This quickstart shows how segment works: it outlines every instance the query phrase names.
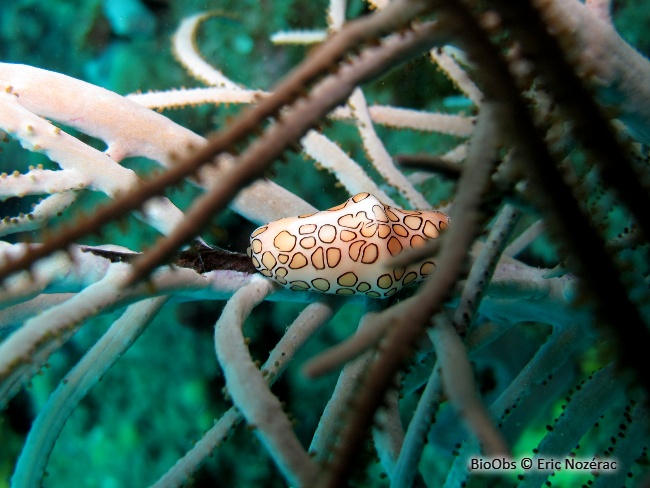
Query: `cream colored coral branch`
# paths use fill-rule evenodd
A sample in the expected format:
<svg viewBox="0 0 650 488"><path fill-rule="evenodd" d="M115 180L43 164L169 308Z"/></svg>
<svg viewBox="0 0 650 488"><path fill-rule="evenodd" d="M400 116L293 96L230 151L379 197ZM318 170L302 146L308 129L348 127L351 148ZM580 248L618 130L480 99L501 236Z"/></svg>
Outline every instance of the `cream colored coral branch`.
<svg viewBox="0 0 650 488"><path fill-rule="evenodd" d="M24 232L34 230L45 226L55 217L61 214L72 204L76 201L77 195L76 191L64 191L66 192L52 194L33 206L33 209L27 215L23 214L13 217L5 217L0 223L0 236L8 235L20 232Z"/></svg>
<svg viewBox="0 0 650 488"><path fill-rule="evenodd" d="M321 166L331 171L346 190L352 195L362 192L367 192L376 196L382 201L392 206L398 206L367 174L356 161L349 156L333 141L311 129L301 140L303 151Z"/></svg>
<svg viewBox="0 0 650 488"><path fill-rule="evenodd" d="M327 16L328 31L333 32L339 31L342 28L345 21L346 13L347 0L330 0L328 5Z"/></svg>
<svg viewBox="0 0 650 488"><path fill-rule="evenodd" d="M184 89L153 92L130 94L126 98L140 105L150 108L172 108L202 104L227 104L253 103L265 93L258 90L228 89L216 87Z"/></svg>
<svg viewBox="0 0 650 488"><path fill-rule="evenodd" d="M275 45L290 44L302 44L304 45L317 44L325 40L327 36L327 32L324 30L296 30L294 31L281 31L273 34L270 39Z"/></svg>
<svg viewBox="0 0 650 488"><path fill-rule="evenodd" d="M76 332L84 320L94 315L117 300L122 292L117 285L116 278L124 273L127 265L111 268L104 278L90 285L82 292L77 294L69 300L60 304L29 320L18 330L0 344L0 405L2 405L40 369L52 352L60 347L70 336Z"/></svg>
<svg viewBox="0 0 650 488"><path fill-rule="evenodd" d="M469 425L471 430L478 438L486 455L493 457L510 454L510 449L501 433L496 427L480 397L477 390L471 365L469 361L465 347L456 331L444 314L438 314L434 319L434 328L429 331L429 335L433 343L438 358L443 387L452 402Z"/></svg>
<svg viewBox="0 0 650 488"><path fill-rule="evenodd" d="M348 406L352 401L360 380L373 356L373 351L366 349L363 354L345 364L338 378L336 386L326 406L317 428L313 436L309 450L318 460L323 461L327 459L336 440L339 419L343 418ZM373 322L378 312L377 304L366 301L365 306L366 310L360 321L355 335L362 334L373 328Z"/></svg>
<svg viewBox="0 0 650 488"><path fill-rule="evenodd" d="M60 433L69 417L89 391L136 340L160 310L169 297L155 297L131 305L67 375L52 394L34 422L28 436L12 477L12 485L27 488L36 488L41 486L49 457Z"/></svg>
<svg viewBox="0 0 650 488"><path fill-rule="evenodd" d="M171 167L192 148L205 146L205 139L165 117L126 98L97 86L60 74L28 66L0 63L0 86L11 86L14 93L20 93L20 105L32 113L61 123L104 141L108 146L105 152L115 161L120 161L126 157L141 156L157 162L167 167ZM259 180L256 184L241 192L231 205L234 210L254 222L260 224L286 216L313 211L312 207L298 197L268 180ZM167 228L181 219L177 211L168 208L164 201L154 198L147 210ZM227 166L227 161L219 166L205 166L199 172L200 181L205 184L220 179ZM159 211L155 205L162 205Z"/></svg>
<svg viewBox="0 0 650 488"><path fill-rule="evenodd" d="M397 128L407 128L421 131L436 132L461 137L468 137L472 132L476 118L458 115L426 112L410 109L379 105L372 105L368 107L369 115L373 122L390 127Z"/></svg>
<svg viewBox="0 0 650 488"><path fill-rule="evenodd" d="M29 108L35 100L29 95L33 92L21 81L21 72L26 71L34 76L28 83L35 84L47 77L46 72L32 68L0 64L0 87L4 86L6 91L0 92L0 127L17 139L28 150L44 153L48 158L59 165L63 170L52 173L39 169L32 169L26 174L0 178L0 189L4 197L13 196L21 197L28 194L56 193L68 190L78 190L86 188L102 192L115 199L123 192L138 186L140 180L132 170L122 167L107 154L100 152L68 134L35 114L50 113L61 101L49 102L43 109L32 112ZM163 233L169 232L174 225L182 219L182 213L166 198L160 197L146 203L145 216L151 225ZM46 204L40 207L41 219L49 219L55 215ZM22 222L22 228L36 228L36 223ZM62 198L57 198L55 208L60 211ZM56 119L65 118L62 113ZM57 88L54 82L50 88ZM17 86L8 83L18 82Z"/></svg>
<svg viewBox="0 0 650 488"><path fill-rule="evenodd" d="M217 14L208 12L195 15L184 19L173 37L172 45L174 53L179 61L187 70L191 75L209 85L235 90L241 87L226 77L218 70L208 63L200 56L199 51L196 47L196 35L198 27L202 22L208 18Z"/></svg>
<svg viewBox="0 0 650 488"><path fill-rule="evenodd" d="M434 49L429 52L431 58L454 83L476 106L480 105L483 99L483 95L468 75L444 49Z"/></svg>
<svg viewBox="0 0 650 488"><path fill-rule="evenodd" d="M395 188L406 198L412 208L421 210L429 208L430 204L413 186L400 170L396 168L391 157L375 131L369 114L364 94L361 89L357 87L350 97L348 103L356 119L357 127L362 139L365 151L372 164L386 183Z"/></svg>
<svg viewBox="0 0 650 488"><path fill-rule="evenodd" d="M224 373L229 394L249 424L256 432L284 476L291 484L299 486L312 486L318 474L318 469L314 462L310 459L293 431L292 425L283 411L279 399L271 393L263 376L251 358L242 333L243 324L255 305L273 292L276 286L273 282L258 275L250 284L240 290L229 300L216 325L214 337L217 356Z"/></svg>
<svg viewBox="0 0 650 488"><path fill-rule="evenodd" d="M12 197L17 197L21 198L26 195L31 195L52 194L74 189L78 190L86 188L91 182L90 178L82 173L73 169L56 171L32 168L25 174L19 174L17 171L10 176L5 173L0 175L0 202Z"/></svg>

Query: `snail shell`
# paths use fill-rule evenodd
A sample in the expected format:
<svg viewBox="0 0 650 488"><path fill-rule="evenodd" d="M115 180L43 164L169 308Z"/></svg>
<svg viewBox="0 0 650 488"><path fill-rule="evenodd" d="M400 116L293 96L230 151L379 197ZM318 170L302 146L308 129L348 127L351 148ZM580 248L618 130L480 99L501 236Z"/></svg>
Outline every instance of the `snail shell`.
<svg viewBox="0 0 650 488"><path fill-rule="evenodd" d="M422 280L435 269L435 263L429 259L406 267L386 268L386 262L406 249L422 246L427 240L437 238L450 221L447 215L434 211L408 211L385 205L370 193L359 193L336 207L312 214L281 219L257 228L252 234L247 252L257 270L286 288L296 291L313 291L343 295L364 294L369 297L382 298L389 297L405 286Z"/></svg>

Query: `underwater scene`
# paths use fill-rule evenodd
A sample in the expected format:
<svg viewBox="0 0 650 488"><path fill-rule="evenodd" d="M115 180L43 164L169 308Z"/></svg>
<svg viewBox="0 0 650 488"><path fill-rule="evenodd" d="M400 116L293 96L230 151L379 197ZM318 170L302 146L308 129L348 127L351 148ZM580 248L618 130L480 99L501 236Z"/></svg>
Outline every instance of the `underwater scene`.
<svg viewBox="0 0 650 488"><path fill-rule="evenodd" d="M650 487L650 364L650 34L650 2L594 0L263 0L4 0L0 8L0 487L126 487Z"/></svg>

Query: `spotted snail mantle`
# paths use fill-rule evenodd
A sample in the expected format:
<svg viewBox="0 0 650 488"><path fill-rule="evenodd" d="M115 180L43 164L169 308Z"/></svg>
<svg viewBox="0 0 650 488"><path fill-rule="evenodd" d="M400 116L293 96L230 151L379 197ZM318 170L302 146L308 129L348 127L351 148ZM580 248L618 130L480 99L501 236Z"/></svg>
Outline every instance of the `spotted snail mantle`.
<svg viewBox="0 0 650 488"><path fill-rule="evenodd" d="M286 288L296 291L304 290L343 295L365 294L370 297L381 298L389 297L406 285L421 281L436 268L433 260L425 260L406 267L387 268L386 264L390 258L396 256L406 249L419 247L428 240L437 238L450 221L447 215L434 211L411 211L399 209L386 205L369 193L359 193L338 206L317 213L281 219L257 228L252 234L247 252L257 270Z"/></svg>

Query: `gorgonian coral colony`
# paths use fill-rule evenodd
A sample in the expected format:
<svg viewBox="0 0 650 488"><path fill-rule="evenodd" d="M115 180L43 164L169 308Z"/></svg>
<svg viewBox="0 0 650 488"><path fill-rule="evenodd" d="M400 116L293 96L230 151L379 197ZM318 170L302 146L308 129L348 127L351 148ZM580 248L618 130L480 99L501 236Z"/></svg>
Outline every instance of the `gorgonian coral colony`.
<svg viewBox="0 0 650 488"><path fill-rule="evenodd" d="M74 10L76 42L91 45L84 72L95 84L78 80L82 71L58 56L25 64L0 63L0 130L5 134L0 195L6 217L0 223L0 486L179 486L191 481L232 486L636 486L647 480L648 414L645 393L650 385L643 351L648 347L650 62L616 32L614 21L646 50L645 31L634 31L650 15L646 6L587 0L258 3L198 14L172 2L88 2ZM12 62L27 63L28 45L47 51L58 3L35 7L30 2L1 7L14 22L2 32ZM178 65L158 67L154 38L176 16L182 18L171 40ZM205 86L177 89L181 68ZM168 74L171 79L143 75L133 65ZM222 129L204 139L183 125L207 133L213 123ZM108 204L86 196L92 193L108 196ZM87 215L69 209L77 200Z"/></svg>

